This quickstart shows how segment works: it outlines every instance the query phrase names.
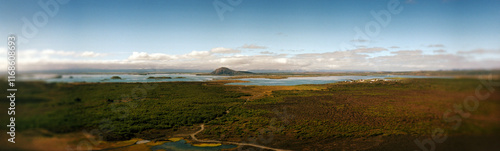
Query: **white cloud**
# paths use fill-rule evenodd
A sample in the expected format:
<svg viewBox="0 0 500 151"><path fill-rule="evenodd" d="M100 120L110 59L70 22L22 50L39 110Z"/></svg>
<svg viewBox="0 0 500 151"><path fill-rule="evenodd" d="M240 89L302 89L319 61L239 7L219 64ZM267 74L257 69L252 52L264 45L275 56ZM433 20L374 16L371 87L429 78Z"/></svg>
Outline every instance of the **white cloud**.
<svg viewBox="0 0 500 151"><path fill-rule="evenodd" d="M211 52L207 51L193 51L188 54L187 55L187 56L194 57L203 57L210 56L211 54Z"/></svg>
<svg viewBox="0 0 500 151"><path fill-rule="evenodd" d="M176 59L177 57L175 56L164 54L159 53L149 54L145 52L133 52L131 56L128 57L128 60L164 60L162 61Z"/></svg>
<svg viewBox="0 0 500 151"><path fill-rule="evenodd" d="M377 67L383 70L432 70L445 69L468 68L476 68L481 67L482 64L479 62L470 62L467 58L455 55L449 54L426 55L422 55L421 51L415 50L417 51L401 51L397 53L393 56L383 56L372 58L369 61L377 65Z"/></svg>
<svg viewBox="0 0 500 151"><path fill-rule="evenodd" d="M0 56L5 58L7 55L7 48L3 47L0 47Z"/></svg>
<svg viewBox="0 0 500 151"><path fill-rule="evenodd" d="M42 50L41 51L32 49L27 49L29 50L24 50L18 51L18 54L22 57L27 58L25 57L31 58L29 57L42 58L58 58L63 57L84 58L88 58L105 56L108 54L102 53L98 53L91 51L80 52L70 51L63 51L59 50L57 51L52 49L48 49Z"/></svg>
<svg viewBox="0 0 500 151"><path fill-rule="evenodd" d="M467 56L463 54L476 52L489 53L498 51L484 50L479 49L461 52L462 54L434 53L428 54L424 54L422 50L406 50L394 51L382 56L370 56L370 53L389 51L384 48L374 47L376 48L361 48L344 51L337 51L322 53L280 54L269 55L265 54L252 55L236 54L216 55L216 52L227 52L233 49L215 48L209 51L193 51L185 54L173 55L161 53L134 52L124 59L110 60L95 58L75 59L75 57L92 57L99 56L99 53L91 52L85 52L81 53L73 52L46 50L42 51L32 50L27 50L19 51L18 62L20 70L46 70L87 68L100 69L205 69L209 70L224 66L240 70L304 70L308 71L323 70L383 70L387 71L404 70L432 70L443 69L496 68L500 68L500 60L496 59L479 59ZM6 67L6 62L4 58L4 61L0 61L1 68ZM1 48L0 52L4 52L4 56L7 49Z"/></svg>
<svg viewBox="0 0 500 151"><path fill-rule="evenodd" d="M212 53L224 53L228 54L235 53L241 53L241 51L240 50L236 50L231 48L217 47L218 48L214 48L209 51Z"/></svg>
<svg viewBox="0 0 500 151"><path fill-rule="evenodd" d="M79 56L86 57L95 57L106 56L107 54L100 53L96 53L91 51L86 51L80 54L79 55Z"/></svg>
<svg viewBox="0 0 500 151"><path fill-rule="evenodd" d="M373 48L359 48L351 51L353 51L359 53L374 53L384 51L388 51L386 50L388 49L379 47L375 47Z"/></svg>
<svg viewBox="0 0 500 151"><path fill-rule="evenodd" d="M72 56L76 54L76 52L70 51L57 51L50 49L45 49L47 50L43 50L38 54L45 55L50 55L65 56Z"/></svg>
<svg viewBox="0 0 500 151"><path fill-rule="evenodd" d="M423 51L421 50L401 50L399 51L391 52L391 54L396 54L402 56L414 56L421 55Z"/></svg>
<svg viewBox="0 0 500 151"><path fill-rule="evenodd" d="M458 51L457 54L491 54L500 53L500 50L495 50L479 49L473 49L475 50L465 51Z"/></svg>
<svg viewBox="0 0 500 151"><path fill-rule="evenodd" d="M286 64L287 62L287 58L277 58L273 60L275 61L274 62L281 64Z"/></svg>

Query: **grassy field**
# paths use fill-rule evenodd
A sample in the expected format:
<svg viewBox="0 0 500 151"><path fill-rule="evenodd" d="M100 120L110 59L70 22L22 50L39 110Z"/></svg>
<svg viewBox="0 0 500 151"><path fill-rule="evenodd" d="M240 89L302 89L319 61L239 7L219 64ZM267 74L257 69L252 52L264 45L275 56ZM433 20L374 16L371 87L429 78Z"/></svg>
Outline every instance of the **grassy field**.
<svg viewBox="0 0 500 151"><path fill-rule="evenodd" d="M479 93L491 95L479 101L479 106L470 112L471 102L465 109L462 102L467 96L476 95L475 89L482 83L476 79L401 79L401 80L354 83L340 83L320 85L280 86L228 86L221 82L197 82L139 83L89 83L73 84L30 82L19 82L16 106L16 131L20 135L18 139L34 138L21 147L9 144L8 149L23 148L36 148L37 140L56 140L63 147L75 145L87 136L75 139L59 140L59 138L76 138L73 134L85 131L97 130L91 138L101 138L105 142L99 141L93 145L103 149L102 143L114 147L117 143L134 139L167 140L175 134L190 133L197 130L199 124L205 123L205 130L197 135L198 139L204 139L252 143L278 148L297 150L382 150L402 148L418 149L413 139L423 140L431 137L433 129L439 128L445 131L449 140L436 145L438 149L448 149L452 148L464 149L462 142L471 142L470 145L479 144L488 147L496 144L491 142L500 135L500 95L498 86L491 87L494 91L484 88ZM458 117L462 122L457 130L452 129ZM462 112L454 112L456 104L462 104ZM1 103L0 108L8 108L8 103ZM8 120L7 114L1 114L0 118ZM443 117L447 110L451 110L450 114ZM2 124L7 125L6 120L1 120ZM2 82L1 86L8 85Z"/></svg>
<svg viewBox="0 0 500 151"><path fill-rule="evenodd" d="M467 111L471 116L464 119L459 129L455 131L450 127L456 122L445 122L442 116L447 109L453 109L455 104L459 104L469 95L473 95L480 81L473 79L409 79L396 81L382 81L370 83L341 83L324 85L324 90L281 90L273 91L271 96L255 100L239 107L224 117L210 122L207 130L203 133L205 137L223 140L255 142L261 144L267 144L272 146L296 150L308 149L312 150L319 149L323 150L338 149L360 150L378 148L384 142L384 138L388 139L403 136L408 140L405 144L418 149L411 138L426 136L431 136L431 132L436 128L446 129L449 136L487 136L491 135L500 136L500 95L493 93L488 99L480 101L479 107L473 112ZM451 117L456 114L451 114L447 117Z"/></svg>

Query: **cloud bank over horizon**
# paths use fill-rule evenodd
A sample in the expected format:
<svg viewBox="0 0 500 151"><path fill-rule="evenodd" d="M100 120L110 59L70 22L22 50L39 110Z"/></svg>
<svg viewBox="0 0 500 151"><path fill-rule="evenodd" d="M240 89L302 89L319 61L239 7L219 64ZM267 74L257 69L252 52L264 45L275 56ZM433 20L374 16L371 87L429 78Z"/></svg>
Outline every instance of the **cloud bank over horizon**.
<svg viewBox="0 0 500 151"><path fill-rule="evenodd" d="M245 52L251 52L231 48L219 47L204 51L193 51L183 54L150 53L142 51L133 52L126 57L117 59L108 59L112 54L89 51L82 52L55 50L48 49L44 50L22 50L18 52L18 69L22 71L33 71L79 69L177 69L200 70L211 70L222 66L240 70L266 70L289 71L323 71L346 70L371 71L400 71L433 70L472 69L500 69L500 60L496 59L500 57L500 50L493 50L477 49L465 51L459 51L455 53L448 53L442 49L435 50L430 54L418 49L408 50L393 46L392 48L373 47L369 48L363 47L349 50L313 53L312 52L295 54L278 53L275 51L265 51L269 53L250 54ZM250 46L254 49L266 49L265 45L257 47L245 44L244 46ZM6 48L0 48L1 53L6 55ZM8 62L4 61L0 65L6 68ZM435 47L445 47L440 45L432 45Z"/></svg>

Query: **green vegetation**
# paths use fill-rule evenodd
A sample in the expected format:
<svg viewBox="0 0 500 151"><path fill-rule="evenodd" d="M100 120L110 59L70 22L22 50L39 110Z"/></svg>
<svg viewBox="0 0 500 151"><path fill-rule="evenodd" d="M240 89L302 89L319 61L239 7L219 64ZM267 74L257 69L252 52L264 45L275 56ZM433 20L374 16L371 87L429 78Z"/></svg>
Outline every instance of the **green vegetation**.
<svg viewBox="0 0 500 151"><path fill-rule="evenodd" d="M238 97L246 94L227 90L223 85L217 85L193 82L152 83L148 84L129 83L81 84L71 84L32 82L27 83L18 82L18 87L23 91L18 94L16 122L16 130L21 131L28 129L36 129L40 128L59 133L71 132L83 129L98 128L105 131L104 138L108 140L124 140L132 138L137 134L149 129L167 129L207 122L223 115L228 108L244 101ZM8 108L4 102L0 107ZM6 82L2 82L1 86L6 86ZM6 119L8 117L0 117Z"/></svg>
<svg viewBox="0 0 500 151"><path fill-rule="evenodd" d="M63 133L96 128L103 132L102 136L106 140L126 140L137 137L142 138L149 135L148 139L164 136L155 135L162 130L174 131L184 129L198 130L198 124L205 123L205 130L198 134L196 138L214 140L255 143L278 148L297 150L340 150L347 147L334 144L368 144L368 149L378 144L369 144L369 140L376 138L393 139L396 143L400 137L409 139L405 144L414 145L413 137L428 137L435 128L443 128L450 137L463 136L483 136L500 134L499 122L500 108L500 93L493 93L485 100L481 100L478 108L468 118L464 118L459 130L452 130L453 123L443 121L443 114L446 110L453 109L455 104L462 103L467 96L476 95L475 90L481 82L476 79L399 79L389 81L364 82L293 86L228 86L221 82L179 82L157 83L83 83L73 84L33 82L18 82L19 93L16 104L16 130L22 132L31 129L45 129L57 133ZM365 150L361 145L347 150ZM5 81L0 83L1 89L7 89ZM8 104L2 103L0 108L7 108ZM7 119L7 114L1 114L0 118ZM489 89L483 89L480 93L485 94ZM1 124L8 125L4 119ZM498 86L492 89L500 90Z"/></svg>
<svg viewBox="0 0 500 151"><path fill-rule="evenodd" d="M112 76L111 79L123 79L121 77L117 76Z"/></svg>

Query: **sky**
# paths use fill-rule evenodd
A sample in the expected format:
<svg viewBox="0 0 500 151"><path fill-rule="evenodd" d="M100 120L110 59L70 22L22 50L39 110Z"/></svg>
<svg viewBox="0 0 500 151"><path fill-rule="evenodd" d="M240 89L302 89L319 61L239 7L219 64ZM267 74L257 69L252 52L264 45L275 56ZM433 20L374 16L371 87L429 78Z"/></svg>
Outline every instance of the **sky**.
<svg viewBox="0 0 500 151"><path fill-rule="evenodd" d="M499 0L320 0L311 1L301 0L139 0L124 0L120 1L104 0L0 0L0 33L5 39L12 34L17 37L17 62L19 70L32 71L75 69L186 69L209 70L224 66L238 70L331 71L341 70L400 71L468 69L500 69L500 4ZM7 42L0 45L1 57L7 58ZM5 70L8 61L2 59L0 64Z"/></svg>

